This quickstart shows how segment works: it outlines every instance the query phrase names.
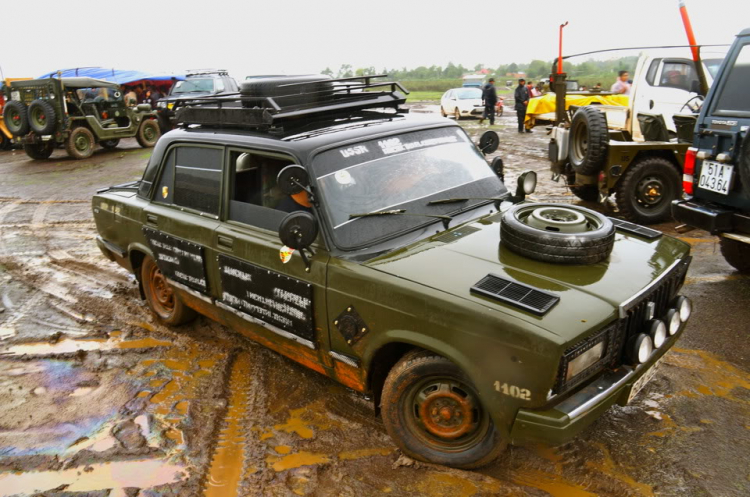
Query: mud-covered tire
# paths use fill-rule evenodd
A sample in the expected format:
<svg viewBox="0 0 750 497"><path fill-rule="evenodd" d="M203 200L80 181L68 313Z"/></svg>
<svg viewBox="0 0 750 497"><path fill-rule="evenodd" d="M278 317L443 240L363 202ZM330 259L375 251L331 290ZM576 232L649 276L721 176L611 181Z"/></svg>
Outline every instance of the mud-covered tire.
<svg viewBox="0 0 750 497"><path fill-rule="evenodd" d="M584 175L594 175L603 169L608 154L609 144L609 136L606 115L594 107L585 106L578 109L573 117L570 130L568 159L574 171Z"/></svg>
<svg viewBox="0 0 750 497"><path fill-rule="evenodd" d="M577 197L582 200L590 202L597 202L599 199L599 192L597 186L593 184L589 184L577 185L576 182L575 174L567 174L565 176L567 185L571 192Z"/></svg>
<svg viewBox="0 0 750 497"><path fill-rule="evenodd" d="M161 134L160 128L156 119L146 119L141 123L136 136L137 141L142 148L149 148L155 146Z"/></svg>
<svg viewBox="0 0 750 497"><path fill-rule="evenodd" d="M109 140L104 140L99 142L100 145L104 148L108 150L110 150L115 148L119 145L120 139L113 139Z"/></svg>
<svg viewBox="0 0 750 497"><path fill-rule="evenodd" d="M503 214L501 228L501 246L524 257L544 262L563 264L595 264L607 258L612 251L615 237L615 227L610 219L595 211L579 206L555 204L532 203L528 204L518 204L510 208ZM529 224L529 218L537 210L545 216L550 215L548 221L550 226L545 229ZM561 231L571 229L564 226L572 222L566 219L579 219L583 216L580 226L569 232ZM558 222L555 217L564 220Z"/></svg>
<svg viewBox="0 0 750 497"><path fill-rule="evenodd" d="M629 221L641 224L652 224L661 222L671 219L671 202L680 197L682 190L681 177L675 165L668 160L660 157L649 157L631 165L615 187L616 201L620 214Z"/></svg>
<svg viewBox="0 0 750 497"><path fill-rule="evenodd" d="M146 256L140 267L140 279L146 300L159 322L166 325L173 326L184 324L194 319L197 315L195 311L185 305L169 284L151 256Z"/></svg>
<svg viewBox="0 0 750 497"><path fill-rule="evenodd" d="M44 160L49 158L53 152L56 146L55 142L51 140L47 142L43 142L32 144L24 144L23 147L26 154L31 158L35 160Z"/></svg>
<svg viewBox="0 0 750 497"><path fill-rule="evenodd" d="M56 113L54 108L50 103L45 100L39 99L32 101L28 108L29 127L36 133L42 135L50 135L54 132L56 125Z"/></svg>
<svg viewBox="0 0 750 497"><path fill-rule="evenodd" d="M453 116L456 121L460 121L461 120L461 116L460 111L457 107L454 109Z"/></svg>
<svg viewBox="0 0 750 497"><path fill-rule="evenodd" d="M440 113L442 117L447 118L447 114L442 106L440 108Z"/></svg>
<svg viewBox="0 0 750 497"><path fill-rule="evenodd" d="M275 97L276 103L281 106L291 106L313 104L325 99L334 87L326 75L299 75L297 76L271 76L248 80L240 83L240 94L244 97ZM282 86L298 83L308 83L304 86ZM243 102L243 106L256 106L254 102ZM305 96L294 96L304 92Z"/></svg>
<svg viewBox="0 0 750 497"><path fill-rule="evenodd" d="M475 388L471 381L459 367L444 357L425 351L406 355L395 365L386 378L381 397L381 412L386 430L392 439L406 455L418 460L469 470L491 463L508 445L499 435L487 411L482 406Z"/></svg>
<svg viewBox="0 0 750 497"><path fill-rule="evenodd" d="M721 237L720 240L720 249L723 256L728 263L741 273L750 274L750 244L745 243L732 239Z"/></svg>
<svg viewBox="0 0 750 497"><path fill-rule="evenodd" d="M26 105L19 101L12 100L6 103L3 110L3 118L6 126L11 134L15 136L21 136L27 134L29 131L29 123Z"/></svg>
<svg viewBox="0 0 750 497"><path fill-rule="evenodd" d="M73 129L65 143L66 151L71 158L78 160L86 159L92 155L94 150L95 140L91 131L85 127L81 126Z"/></svg>

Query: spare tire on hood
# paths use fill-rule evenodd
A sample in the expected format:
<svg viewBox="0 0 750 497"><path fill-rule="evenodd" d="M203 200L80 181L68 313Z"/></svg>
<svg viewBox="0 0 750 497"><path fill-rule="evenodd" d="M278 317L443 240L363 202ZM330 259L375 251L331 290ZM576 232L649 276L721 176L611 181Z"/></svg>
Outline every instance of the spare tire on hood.
<svg viewBox="0 0 750 497"><path fill-rule="evenodd" d="M518 254L539 261L563 264L595 264L607 258L610 254L614 245L615 227L609 218L592 210L578 206L543 203L520 203L503 212L501 228L501 245Z"/></svg>

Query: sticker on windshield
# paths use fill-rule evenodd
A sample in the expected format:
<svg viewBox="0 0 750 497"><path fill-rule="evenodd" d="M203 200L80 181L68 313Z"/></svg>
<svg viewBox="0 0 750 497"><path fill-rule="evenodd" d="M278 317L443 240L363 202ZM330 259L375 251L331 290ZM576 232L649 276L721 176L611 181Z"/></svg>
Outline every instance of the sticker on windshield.
<svg viewBox="0 0 750 497"><path fill-rule="evenodd" d="M447 136L435 137L421 140L403 143L399 137L390 138L378 141L377 143L381 148L382 152L386 155L433 146L452 143L456 143L458 140L456 136L451 135Z"/></svg>
<svg viewBox="0 0 750 497"><path fill-rule="evenodd" d="M349 172L346 170L341 170L336 172L334 176L337 182L342 185L349 185L356 184L356 182Z"/></svg>

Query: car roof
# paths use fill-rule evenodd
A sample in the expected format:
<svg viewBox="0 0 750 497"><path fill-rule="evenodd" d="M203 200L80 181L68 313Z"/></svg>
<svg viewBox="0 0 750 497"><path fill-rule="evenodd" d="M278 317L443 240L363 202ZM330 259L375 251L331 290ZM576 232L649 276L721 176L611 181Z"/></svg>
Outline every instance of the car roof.
<svg viewBox="0 0 750 497"><path fill-rule="evenodd" d="M256 148L288 153L307 163L313 154L318 150L348 143L374 139L381 136L395 133L450 126L459 127L455 122L440 117L379 112L365 113L357 118L335 121L321 121L313 122L304 127L297 127L284 131L265 132L254 130L232 129L222 129L192 126L176 129L164 135L159 141L158 148L166 147L176 142L201 142L209 144Z"/></svg>

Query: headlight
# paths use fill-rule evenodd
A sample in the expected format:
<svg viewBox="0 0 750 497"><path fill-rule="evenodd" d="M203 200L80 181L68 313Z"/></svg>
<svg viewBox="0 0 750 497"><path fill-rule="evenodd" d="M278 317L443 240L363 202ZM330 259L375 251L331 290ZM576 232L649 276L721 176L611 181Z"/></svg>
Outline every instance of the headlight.
<svg viewBox="0 0 750 497"><path fill-rule="evenodd" d="M666 340L667 332L666 326L663 321L655 319L650 321L649 331L649 335L652 340L654 347L657 348L661 347Z"/></svg>
<svg viewBox="0 0 750 497"><path fill-rule="evenodd" d="M600 342L568 362L567 372L564 380L567 382L572 378L600 360L604 354L605 348L604 340Z"/></svg>
<svg viewBox="0 0 750 497"><path fill-rule="evenodd" d="M162 101L158 101L160 102L157 102L157 107L160 108L165 108L167 107L167 103Z"/></svg>
<svg viewBox="0 0 750 497"><path fill-rule="evenodd" d="M680 318L680 314L676 309L671 309L667 312L665 320L667 324L670 337L675 334L676 334L680 327L682 323Z"/></svg>
<svg viewBox="0 0 750 497"><path fill-rule="evenodd" d="M681 322L686 322L689 318L692 312L692 306L690 301L687 297L679 296L676 302L676 308L679 314Z"/></svg>
<svg viewBox="0 0 750 497"><path fill-rule="evenodd" d="M630 354L632 361L636 364L644 363L650 356L653 350L653 343L651 337L642 333L635 337L631 345Z"/></svg>

